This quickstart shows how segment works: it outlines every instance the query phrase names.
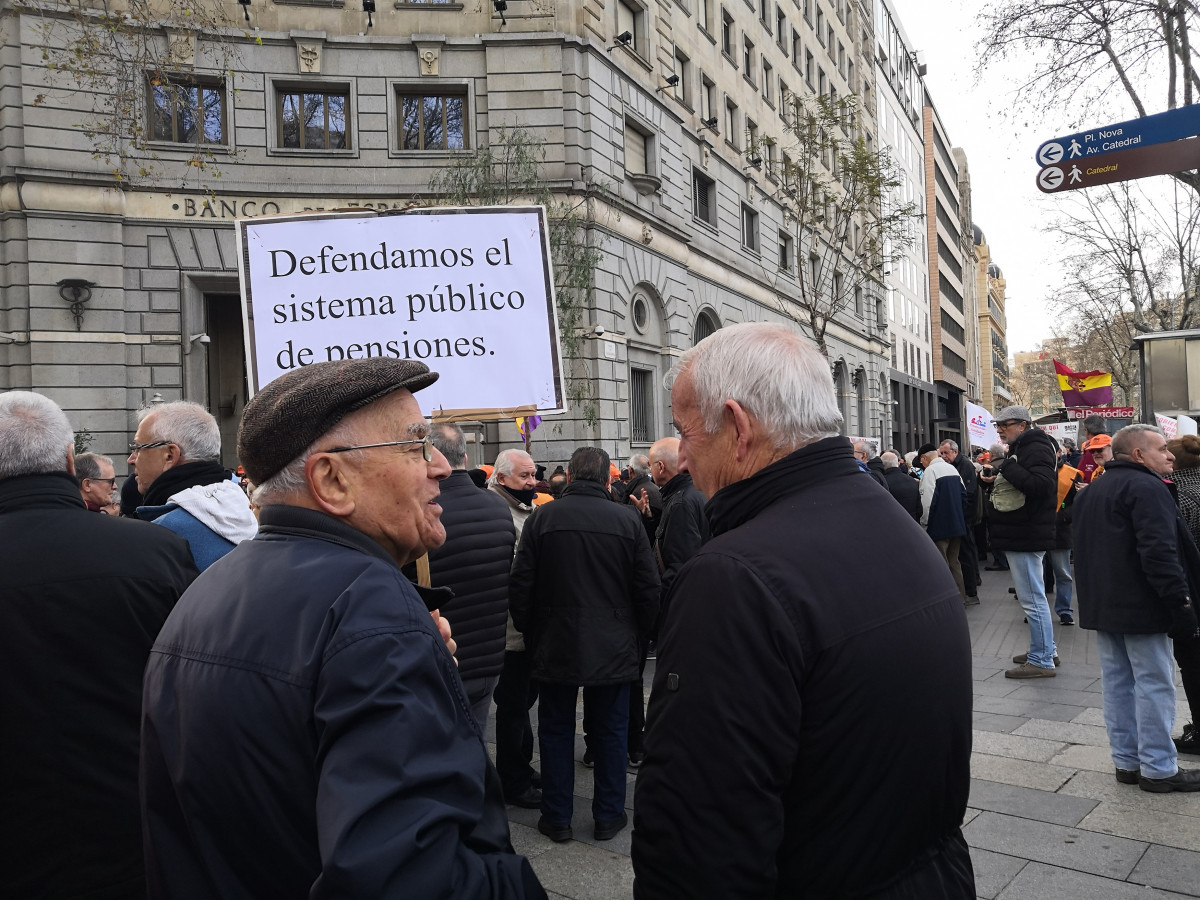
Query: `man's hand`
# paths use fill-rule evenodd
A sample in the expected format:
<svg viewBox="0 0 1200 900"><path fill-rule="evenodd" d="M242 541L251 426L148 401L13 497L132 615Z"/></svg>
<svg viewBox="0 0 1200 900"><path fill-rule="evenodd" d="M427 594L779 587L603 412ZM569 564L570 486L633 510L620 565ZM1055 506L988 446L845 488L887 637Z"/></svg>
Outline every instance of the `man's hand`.
<svg viewBox="0 0 1200 900"><path fill-rule="evenodd" d="M640 497L636 495L631 497L634 504L644 517L651 517L650 500L646 490L643 486L640 493Z"/></svg>
<svg viewBox="0 0 1200 900"><path fill-rule="evenodd" d="M1200 628L1195 611L1190 601L1183 606L1171 609L1172 623L1168 631L1168 636L1174 640L1181 640L1200 636Z"/></svg>
<svg viewBox="0 0 1200 900"><path fill-rule="evenodd" d="M448 650L454 659L456 666L458 665L458 660L454 655L457 649L457 646L451 635L451 626L448 620L440 616L440 611L436 609L431 611L431 615L439 631Z"/></svg>

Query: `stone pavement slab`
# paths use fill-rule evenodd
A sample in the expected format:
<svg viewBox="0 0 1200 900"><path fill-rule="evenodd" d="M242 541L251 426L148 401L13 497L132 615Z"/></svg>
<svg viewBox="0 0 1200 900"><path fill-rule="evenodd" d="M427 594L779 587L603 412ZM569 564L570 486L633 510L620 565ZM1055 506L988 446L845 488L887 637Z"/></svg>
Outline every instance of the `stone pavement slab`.
<svg viewBox="0 0 1200 900"><path fill-rule="evenodd" d="M1098 805L1099 801L1057 793L1037 790L975 779L971 779L970 802L980 809L1067 826L1076 825Z"/></svg>
<svg viewBox="0 0 1200 900"><path fill-rule="evenodd" d="M1166 890L1182 892L1194 892L1200 880L1200 853L1168 847L1151 846L1129 877L1129 881L1138 884L1143 884Z"/></svg>
<svg viewBox="0 0 1200 900"><path fill-rule="evenodd" d="M1001 734L985 731L976 731L973 736L973 752L1039 762L1048 762L1067 747L1067 743L1009 734Z"/></svg>
<svg viewBox="0 0 1200 900"><path fill-rule="evenodd" d="M1032 900L1037 897L1046 900L1186 900L1195 894L1180 894L1157 890L1126 882L1035 862L1029 862L998 896L995 900Z"/></svg>
<svg viewBox="0 0 1200 900"><path fill-rule="evenodd" d="M972 778L1047 791L1056 791L1072 777L1072 770L1028 761L973 752L971 762Z"/></svg>
<svg viewBox="0 0 1200 900"><path fill-rule="evenodd" d="M977 897L987 900L993 900L1029 862L1026 860L972 847L970 851L975 875L975 884Z"/></svg>
<svg viewBox="0 0 1200 900"><path fill-rule="evenodd" d="M1128 876L1147 849L1148 843L1086 831L1083 827L1069 827L984 811L963 830L972 846L1011 856L1037 861L1122 880Z"/></svg>

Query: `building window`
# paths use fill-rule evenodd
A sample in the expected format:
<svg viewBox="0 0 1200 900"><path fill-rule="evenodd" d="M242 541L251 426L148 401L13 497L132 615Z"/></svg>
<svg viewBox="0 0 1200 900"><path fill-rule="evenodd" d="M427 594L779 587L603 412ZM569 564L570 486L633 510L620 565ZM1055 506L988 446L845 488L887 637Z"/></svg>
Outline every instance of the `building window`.
<svg viewBox="0 0 1200 900"><path fill-rule="evenodd" d="M692 101L690 88L691 80L690 62L687 56L677 48L674 53L675 65L674 73L679 76L679 80L675 87L675 98L691 109Z"/></svg>
<svg viewBox="0 0 1200 900"><path fill-rule="evenodd" d="M467 103L465 91L413 93L403 89L398 96L400 115L400 150L463 150L468 146L465 124Z"/></svg>
<svg viewBox="0 0 1200 900"><path fill-rule="evenodd" d="M721 48L723 53L732 60L733 38L733 33L734 21L732 16L727 10L723 8L721 14L722 21L721 30Z"/></svg>
<svg viewBox="0 0 1200 900"><path fill-rule="evenodd" d="M715 181L705 175L697 169L693 169L693 215L698 219L712 226L716 225Z"/></svg>
<svg viewBox="0 0 1200 900"><path fill-rule="evenodd" d="M708 311L701 311L697 317L693 332L693 345L697 344L707 337L715 333L719 327L714 317Z"/></svg>
<svg viewBox="0 0 1200 900"><path fill-rule="evenodd" d="M793 273L794 257L794 242L792 236L786 233L781 231L778 236L778 266L780 271L789 274Z"/></svg>
<svg viewBox="0 0 1200 900"><path fill-rule="evenodd" d="M631 442L636 443L648 443L652 441L655 431L653 424L653 396L652 391L653 373L647 369L630 368L630 400Z"/></svg>
<svg viewBox="0 0 1200 900"><path fill-rule="evenodd" d="M863 292L861 286L856 286L854 289L854 306L856 315L862 318L865 314L865 309L863 297Z"/></svg>
<svg viewBox="0 0 1200 900"><path fill-rule="evenodd" d="M738 131L736 126L737 122L737 105L727 98L725 110L725 121L726 137L728 142L738 150Z"/></svg>
<svg viewBox="0 0 1200 900"><path fill-rule="evenodd" d="M809 88L812 89L813 85L814 57L811 51L805 51L804 75Z"/></svg>
<svg viewBox="0 0 1200 900"><path fill-rule="evenodd" d="M700 27L710 34L713 32L713 0L703 0L698 4L699 22Z"/></svg>
<svg viewBox="0 0 1200 900"><path fill-rule="evenodd" d="M816 10L816 23L815 32L818 40L823 44L825 43L825 39L824 35L825 31L824 22L824 15L819 5Z"/></svg>
<svg viewBox="0 0 1200 900"><path fill-rule="evenodd" d="M764 58L762 64L762 87L764 98L768 104L774 106L774 85L773 68Z"/></svg>
<svg viewBox="0 0 1200 900"><path fill-rule="evenodd" d="M812 0L802 0L803 4L803 18L807 21L811 23L811 12Z"/></svg>
<svg viewBox="0 0 1200 900"><path fill-rule="evenodd" d="M823 70L818 67L818 88L817 92L819 96L825 96L827 89L827 79Z"/></svg>
<svg viewBox="0 0 1200 900"><path fill-rule="evenodd" d="M652 146L652 139L626 119L624 128L625 172L632 174L650 174L650 153Z"/></svg>
<svg viewBox="0 0 1200 900"><path fill-rule="evenodd" d="M759 214L747 206L742 205L742 242L744 247L756 253L759 251Z"/></svg>
<svg viewBox="0 0 1200 900"><path fill-rule="evenodd" d="M347 88L324 89L282 90L279 94L279 146L283 148L317 150L342 150L351 147L347 125L347 112L349 105L349 92Z"/></svg>
<svg viewBox="0 0 1200 900"><path fill-rule="evenodd" d="M794 64L798 69L802 62L802 45L799 33L794 28L791 32L791 56Z"/></svg>
<svg viewBox="0 0 1200 900"><path fill-rule="evenodd" d="M743 57L743 65L744 75L752 84L754 83L755 73L753 65L755 44L747 38L744 38Z"/></svg>
<svg viewBox="0 0 1200 900"><path fill-rule="evenodd" d="M702 73L700 77L701 93L701 116L703 120L707 122L716 118L715 105L716 88L715 83Z"/></svg>
<svg viewBox="0 0 1200 900"><path fill-rule="evenodd" d="M769 0L759 0L759 17L767 34L771 34L771 25L769 17Z"/></svg>
<svg viewBox="0 0 1200 900"><path fill-rule="evenodd" d="M225 88L221 80L172 79L150 83L151 109L151 140L189 144L224 144L226 131L225 118Z"/></svg>
<svg viewBox="0 0 1200 900"><path fill-rule="evenodd" d="M776 6L776 38L778 44L786 56L787 48L786 44L787 38L788 25L785 14L781 8Z"/></svg>
<svg viewBox="0 0 1200 900"><path fill-rule="evenodd" d="M759 135L757 126L755 122L747 117L746 120L746 149L749 154L753 154L759 152Z"/></svg>
<svg viewBox="0 0 1200 900"><path fill-rule="evenodd" d="M631 34L632 38L625 46L637 53L641 54L640 39L640 32L643 12L641 8L618 0L616 7L616 31L617 35L627 32Z"/></svg>

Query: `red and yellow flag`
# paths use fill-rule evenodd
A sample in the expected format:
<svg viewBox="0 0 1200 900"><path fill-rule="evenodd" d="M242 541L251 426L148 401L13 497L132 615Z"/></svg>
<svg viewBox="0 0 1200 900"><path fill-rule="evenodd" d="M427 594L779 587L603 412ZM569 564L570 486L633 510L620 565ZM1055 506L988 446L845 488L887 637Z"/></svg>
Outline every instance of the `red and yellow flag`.
<svg viewBox="0 0 1200 900"><path fill-rule="evenodd" d="M1097 371L1077 373L1058 361L1053 359L1059 385L1066 407L1097 407L1110 406L1112 402L1112 373Z"/></svg>

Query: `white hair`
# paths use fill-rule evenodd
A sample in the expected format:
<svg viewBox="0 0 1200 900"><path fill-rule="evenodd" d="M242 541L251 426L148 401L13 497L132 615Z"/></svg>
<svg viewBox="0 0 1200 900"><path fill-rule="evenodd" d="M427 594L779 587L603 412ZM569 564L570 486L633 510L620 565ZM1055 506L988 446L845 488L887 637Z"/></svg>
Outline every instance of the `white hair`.
<svg viewBox="0 0 1200 900"><path fill-rule="evenodd" d="M842 416L838 409L830 366L814 344L793 328L782 324L744 323L722 328L682 354L670 373L677 378L685 372L689 375L706 433L713 434L721 428L726 400L735 400L761 423L777 449L794 449L817 440L838 434Z"/></svg>
<svg viewBox="0 0 1200 900"><path fill-rule="evenodd" d="M317 439L300 454L274 475L254 487L251 496L252 503L260 507L283 504L298 495L309 494L308 484L305 475L305 467L309 458L323 447L354 444L357 440L354 422L343 420ZM361 459L364 451L346 451L343 455L352 459Z"/></svg>
<svg viewBox="0 0 1200 900"><path fill-rule="evenodd" d="M896 454L890 451L885 451L880 457L884 470L898 468L899 464L899 459Z"/></svg>
<svg viewBox="0 0 1200 900"><path fill-rule="evenodd" d="M215 419L202 405L189 401L174 401L142 412L141 421L151 420L148 428L151 441L167 441L178 445L182 462L221 460L221 437L219 427Z"/></svg>
<svg viewBox="0 0 1200 900"><path fill-rule="evenodd" d="M507 476L512 475L517 465L527 460L532 463L532 457L524 450L511 448L503 450L498 454L494 463L493 470L489 483L497 483L498 476L503 475Z"/></svg>
<svg viewBox="0 0 1200 900"><path fill-rule="evenodd" d="M43 395L26 391L11 391L0 395L0 479L23 475L52 473L67 471L67 452L73 448L74 434L68 419L59 406Z"/></svg>
<svg viewBox="0 0 1200 900"><path fill-rule="evenodd" d="M639 454L630 458L629 466L632 470L634 474L639 476L648 474L650 470L650 464L647 456Z"/></svg>

